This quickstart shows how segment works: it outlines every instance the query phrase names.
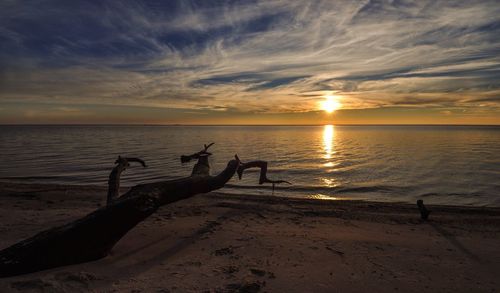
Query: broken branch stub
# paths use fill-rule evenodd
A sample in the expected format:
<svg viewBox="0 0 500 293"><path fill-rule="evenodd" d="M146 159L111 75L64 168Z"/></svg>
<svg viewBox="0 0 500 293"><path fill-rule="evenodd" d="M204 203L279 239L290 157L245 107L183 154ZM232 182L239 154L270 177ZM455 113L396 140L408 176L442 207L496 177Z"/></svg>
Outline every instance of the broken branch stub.
<svg viewBox="0 0 500 293"><path fill-rule="evenodd" d="M186 163L192 160L193 159L200 159L198 158L205 156L209 156L213 154L209 152L208 153L208 148L209 148L214 144L213 142L209 144L204 144L204 149L196 153L189 155L181 155L181 161L182 163Z"/></svg>
<svg viewBox="0 0 500 293"><path fill-rule="evenodd" d="M431 211L429 211L426 207L423 202L424 201L420 199L418 200L417 201L417 205L421 214L421 219L425 221L428 220L429 214L430 216Z"/></svg>

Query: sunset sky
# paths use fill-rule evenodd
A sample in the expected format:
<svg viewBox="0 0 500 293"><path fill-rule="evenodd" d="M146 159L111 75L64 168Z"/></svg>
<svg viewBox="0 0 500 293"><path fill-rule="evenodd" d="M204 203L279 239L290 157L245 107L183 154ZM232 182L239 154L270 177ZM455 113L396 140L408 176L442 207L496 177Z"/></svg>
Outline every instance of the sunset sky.
<svg viewBox="0 0 500 293"><path fill-rule="evenodd" d="M0 124L35 123L248 124L414 124L500 124L500 5L499 1L168 1L26 1L4 0L0 2ZM333 97L340 108L330 113L321 109L326 97Z"/></svg>

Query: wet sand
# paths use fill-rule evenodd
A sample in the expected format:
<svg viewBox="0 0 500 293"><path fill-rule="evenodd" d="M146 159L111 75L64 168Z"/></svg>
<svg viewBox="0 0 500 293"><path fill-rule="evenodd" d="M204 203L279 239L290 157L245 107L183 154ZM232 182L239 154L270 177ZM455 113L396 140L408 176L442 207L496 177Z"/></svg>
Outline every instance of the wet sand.
<svg viewBox="0 0 500 293"><path fill-rule="evenodd" d="M416 205L351 201L331 201L276 198L270 196L230 195L209 192L162 208L127 234L114 248L111 255L98 261L58 268L21 276L0 279L0 292L74 292L84 291L107 292L493 292L500 291L500 280L497 276L500 269L500 208L447 207L429 206L432 211L429 222L421 222ZM106 187L95 187L0 183L0 250L48 228L74 220L105 204Z"/></svg>

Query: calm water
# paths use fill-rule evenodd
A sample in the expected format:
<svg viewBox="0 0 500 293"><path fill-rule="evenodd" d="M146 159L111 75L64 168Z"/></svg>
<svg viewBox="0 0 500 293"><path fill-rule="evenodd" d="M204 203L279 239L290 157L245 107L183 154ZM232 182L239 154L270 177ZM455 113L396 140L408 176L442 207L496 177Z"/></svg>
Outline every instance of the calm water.
<svg viewBox="0 0 500 293"><path fill-rule="evenodd" d="M323 198L328 199L356 199L413 202L418 198L424 198L426 202L440 204L500 206L500 127L446 126L220 126L0 126L0 177L5 180L52 183L89 184L106 184L108 175L118 155L139 157L145 160L149 166L145 169L134 165L123 174L122 183L129 186L137 183L171 179L189 175L193 164L181 164L179 158L180 154L189 154L200 150L203 143L216 142L211 150L214 154L211 159L213 173L221 171L236 152L243 161L258 159L270 162L269 178L291 180L295 185L278 187L274 195L281 196ZM222 192L272 195L270 186L257 186L258 175L256 171L247 173L243 181L238 181L236 176Z"/></svg>

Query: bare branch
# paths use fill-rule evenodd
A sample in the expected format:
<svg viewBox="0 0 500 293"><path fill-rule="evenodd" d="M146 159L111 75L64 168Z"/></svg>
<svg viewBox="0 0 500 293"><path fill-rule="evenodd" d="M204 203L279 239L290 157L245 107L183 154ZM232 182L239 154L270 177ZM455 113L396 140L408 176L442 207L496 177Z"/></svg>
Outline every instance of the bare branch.
<svg viewBox="0 0 500 293"><path fill-rule="evenodd" d="M108 182L108 186L107 205L108 205L114 200L119 197L120 179L121 173L130 165L129 162L139 162L143 167L147 167L145 163L142 159L136 158L128 158L119 156L115 163L116 165L111 172L109 176Z"/></svg>
<svg viewBox="0 0 500 293"><path fill-rule="evenodd" d="M241 179L243 174L243 171L250 168L254 168L256 167L261 169L259 181L259 184L268 183L276 184L285 183L292 185L291 184L290 182L283 180L272 180L268 178L267 177L267 167L268 163L265 161L253 161L246 163L244 163L240 161L240 165L238 168L237 172L239 179ZM239 159L237 156L235 158Z"/></svg>
<svg viewBox="0 0 500 293"><path fill-rule="evenodd" d="M213 142L209 144L208 145L204 144L204 151L206 152L208 149L209 148L214 144Z"/></svg>
<svg viewBox="0 0 500 293"><path fill-rule="evenodd" d="M205 156L209 156L213 154L207 151L214 143L209 143L211 144L204 144L204 149L196 153L189 155L181 155L181 162L184 163L191 161L193 159L200 159L198 158Z"/></svg>
<svg viewBox="0 0 500 293"><path fill-rule="evenodd" d="M136 162L140 163L143 167L147 167L145 162L141 159L137 158L124 158L129 162Z"/></svg>

